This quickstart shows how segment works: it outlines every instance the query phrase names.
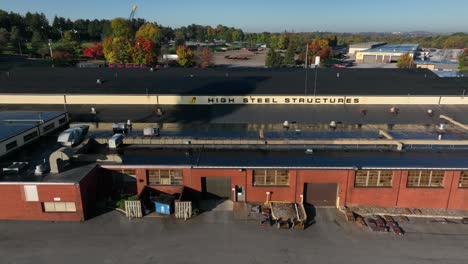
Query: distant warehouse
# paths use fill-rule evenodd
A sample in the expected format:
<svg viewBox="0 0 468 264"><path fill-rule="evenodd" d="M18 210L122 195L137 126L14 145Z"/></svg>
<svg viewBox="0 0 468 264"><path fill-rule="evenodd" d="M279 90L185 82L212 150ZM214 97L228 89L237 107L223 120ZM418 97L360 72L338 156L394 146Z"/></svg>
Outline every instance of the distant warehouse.
<svg viewBox="0 0 468 264"><path fill-rule="evenodd" d="M406 53L410 54L411 58L415 58L419 49L419 44L387 44L384 45L365 50L360 51L356 53L356 63L369 64L377 64L397 62L399 60L400 56Z"/></svg>
<svg viewBox="0 0 468 264"><path fill-rule="evenodd" d="M366 42L364 43L358 43L349 45L349 55L351 56L355 56L357 52L358 52L375 48L381 46L388 44L385 42Z"/></svg>

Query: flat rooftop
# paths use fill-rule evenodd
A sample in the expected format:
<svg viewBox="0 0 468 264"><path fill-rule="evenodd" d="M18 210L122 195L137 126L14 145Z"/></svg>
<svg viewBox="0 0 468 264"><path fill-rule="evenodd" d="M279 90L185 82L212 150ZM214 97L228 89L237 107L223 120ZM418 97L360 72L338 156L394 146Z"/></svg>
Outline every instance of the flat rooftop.
<svg viewBox="0 0 468 264"><path fill-rule="evenodd" d="M124 165L184 166L203 167L222 167L245 168L251 167L298 168L379 168L390 168L395 169L399 168L410 169L427 169L431 168L438 169L468 169L468 164L466 161L467 152L443 152L429 151L398 153L394 152L362 151L316 151L312 154L307 154L303 151L292 150L288 151L234 151L225 150L221 151L209 150L178 151L176 150L157 150L150 148L130 148L124 149L123 157Z"/></svg>
<svg viewBox="0 0 468 264"><path fill-rule="evenodd" d="M390 115L389 110L392 105L368 105L364 106L356 105L192 105L162 106L163 115L159 116L156 111L156 107L144 105L102 105L98 106L88 105L68 105L67 110L72 122L125 122L129 119L133 122L156 123L205 123L228 124L281 124L286 120L303 124L329 124L331 120L345 124L437 124L441 122L439 117L441 114L449 116L462 123L468 123L468 106L464 105L396 105L399 109L399 115ZM0 110L14 109L18 110L34 108L40 110L53 110L58 111L63 109L63 105L0 105ZM433 117L427 114L428 108L434 111ZM91 107L95 107L97 114L91 114ZM367 113L363 115L359 110L366 109Z"/></svg>
<svg viewBox="0 0 468 264"><path fill-rule="evenodd" d="M17 174L15 173L10 173L0 172L0 182L23 182L46 183L78 183L92 171L96 168L96 164L74 164L74 167L70 168L63 172L54 174L46 174L39 176L34 174L34 168L28 168L28 170L22 173Z"/></svg>
<svg viewBox="0 0 468 264"><path fill-rule="evenodd" d="M387 43L385 42L364 42L362 43L358 43L349 45L350 48L354 48L367 47L371 47L379 45L380 47L380 45L384 45Z"/></svg>
<svg viewBox="0 0 468 264"><path fill-rule="evenodd" d="M317 78L315 87L315 69L309 69L307 86L305 86L306 70L297 68L291 69L217 68L210 69L188 68L175 68L159 69L152 72L148 69L81 68L17 68L7 72L0 73L0 93L11 94L120 94L203 95L313 95L314 89L318 95L461 95L468 86L468 78L440 78L430 70L424 69L405 70L395 69L355 69L351 68L341 69L317 69ZM101 80L101 84L96 83L97 78Z"/></svg>
<svg viewBox="0 0 468 264"><path fill-rule="evenodd" d="M389 53L412 53L416 52L419 47L419 44L388 44L374 48L367 50L361 52L365 53L376 53L380 52Z"/></svg>
<svg viewBox="0 0 468 264"><path fill-rule="evenodd" d="M23 132L31 129L37 126L42 122L46 122L59 116L64 114L64 112L56 111L0 111L0 142L15 136Z"/></svg>

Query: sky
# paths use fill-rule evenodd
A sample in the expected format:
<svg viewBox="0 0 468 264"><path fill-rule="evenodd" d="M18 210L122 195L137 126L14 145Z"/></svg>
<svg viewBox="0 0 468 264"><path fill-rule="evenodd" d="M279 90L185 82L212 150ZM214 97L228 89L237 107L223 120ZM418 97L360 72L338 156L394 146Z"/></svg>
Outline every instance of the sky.
<svg viewBox="0 0 468 264"><path fill-rule="evenodd" d="M321 31L344 32L406 32L410 31L449 32L468 32L468 0L312 0L237 0L231 1L211 0L81 0L0 0L0 9L24 14L28 12L44 12L51 22L55 15L73 19L84 18L111 19L117 17L128 17L134 4L138 7L135 17L157 22L165 26L177 27L193 24L209 25L214 26L220 24L240 28L247 32L261 32L265 31L276 32L288 31L301 32Z"/></svg>

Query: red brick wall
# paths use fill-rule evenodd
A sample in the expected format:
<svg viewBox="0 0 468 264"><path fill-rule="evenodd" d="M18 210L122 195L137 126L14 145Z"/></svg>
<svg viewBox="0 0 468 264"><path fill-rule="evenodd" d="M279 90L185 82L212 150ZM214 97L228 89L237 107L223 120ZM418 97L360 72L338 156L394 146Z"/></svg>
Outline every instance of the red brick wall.
<svg viewBox="0 0 468 264"><path fill-rule="evenodd" d="M453 173L449 171L445 173L444 182L444 188L407 188L408 171L403 171L401 176L402 178L397 204L398 207L428 208L447 208L447 204L450 191L451 184Z"/></svg>
<svg viewBox="0 0 468 264"><path fill-rule="evenodd" d="M451 186L452 190L451 188L450 196L448 204L448 209L463 210L468 210L468 188L460 188L459 185L461 173L460 171L451 172L453 173L453 180Z"/></svg>
<svg viewBox="0 0 468 264"><path fill-rule="evenodd" d="M0 187L0 192L2 195L0 201L0 219L31 220L69 221L83 221L84 217L81 202L79 186L77 185L37 185L39 200L39 202L25 202L23 184L14 184L10 185L2 184ZM58 196L61 200L61 202L75 202L76 206L77 212L73 213L44 213L42 207L42 202L53 202ZM34 184L26 184L30 186Z"/></svg>
<svg viewBox="0 0 468 264"><path fill-rule="evenodd" d="M247 170L247 185L246 183L247 188L246 197L247 201L256 202L266 202L267 196L266 192L270 192L270 201L289 201L294 200L295 195L296 191L296 171L290 170L289 173L289 187L262 186L253 186L253 170Z"/></svg>
<svg viewBox="0 0 468 264"><path fill-rule="evenodd" d="M347 205L371 205L387 207L392 207L397 206L398 196L400 185L402 171L393 171L392 187L388 188L386 187L372 188L364 188L354 187L355 177L355 171L352 171L349 183Z"/></svg>
<svg viewBox="0 0 468 264"><path fill-rule="evenodd" d="M253 181L252 170L224 169L183 169L184 181L184 186L191 188L198 192L202 192L201 177L231 177L231 189L238 185L245 187L246 200L250 202L266 202L266 191L271 193L271 201L300 201L300 197L304 192L304 183L337 183L339 189L338 194L340 206L347 205L372 205L389 207L438 208L463 209L468 210L468 188L458 188L460 172L446 171L444 182L444 188L406 188L408 171L393 171L392 188L354 188L355 170L290 170L290 187L253 187ZM146 169L137 169L137 185L139 193L147 184ZM179 192L180 187L164 186L152 186L150 187L170 194Z"/></svg>

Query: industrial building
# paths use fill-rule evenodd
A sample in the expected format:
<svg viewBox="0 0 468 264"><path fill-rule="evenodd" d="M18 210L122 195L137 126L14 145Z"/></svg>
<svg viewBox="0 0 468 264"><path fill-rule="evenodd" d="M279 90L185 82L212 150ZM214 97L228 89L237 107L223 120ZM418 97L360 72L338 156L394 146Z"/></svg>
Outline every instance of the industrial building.
<svg viewBox="0 0 468 264"><path fill-rule="evenodd" d="M356 53L356 63L369 64L375 64L390 63L397 62L401 55L408 53L412 58L415 58L420 48L418 44L387 44L384 45L365 50L360 51Z"/></svg>
<svg viewBox="0 0 468 264"><path fill-rule="evenodd" d="M416 64L417 68L433 70L434 71L454 71L458 70L459 66L459 62L445 61L416 61Z"/></svg>
<svg viewBox="0 0 468 264"><path fill-rule="evenodd" d="M0 75L0 109L9 111L30 110L66 110L73 126L86 124L90 127L88 137L77 146L62 146L57 143L57 135L46 137L21 150L17 150L1 158L0 191L0 219L62 220L83 221L96 214L96 204L123 193L140 194L148 190L171 194L189 191L200 199L230 199L237 202L259 203L269 201L305 202L317 206L336 206L367 205L376 206L468 210L468 179L467 102L464 95L468 86L468 78L440 78L427 69L397 70L319 69L315 78L313 69L306 74L313 80L305 83L306 69L160 69L58 69L19 69ZM107 145L114 133L113 123L127 123L122 144ZM146 127L158 127L158 135L143 135ZM38 165L50 168L42 173L34 173ZM29 162L20 168L19 162Z"/></svg>
<svg viewBox="0 0 468 264"><path fill-rule="evenodd" d="M16 111L4 111L0 113L0 157L1 157L20 148L25 145L33 142L42 136L44 136L68 124L69 120L67 114L63 112L55 112L51 111L47 112Z"/></svg>
<svg viewBox="0 0 468 264"><path fill-rule="evenodd" d="M357 52L358 52L375 48L381 46L388 44L385 42L366 42L364 43L358 43L349 45L349 48L348 55L352 57L355 57Z"/></svg>

